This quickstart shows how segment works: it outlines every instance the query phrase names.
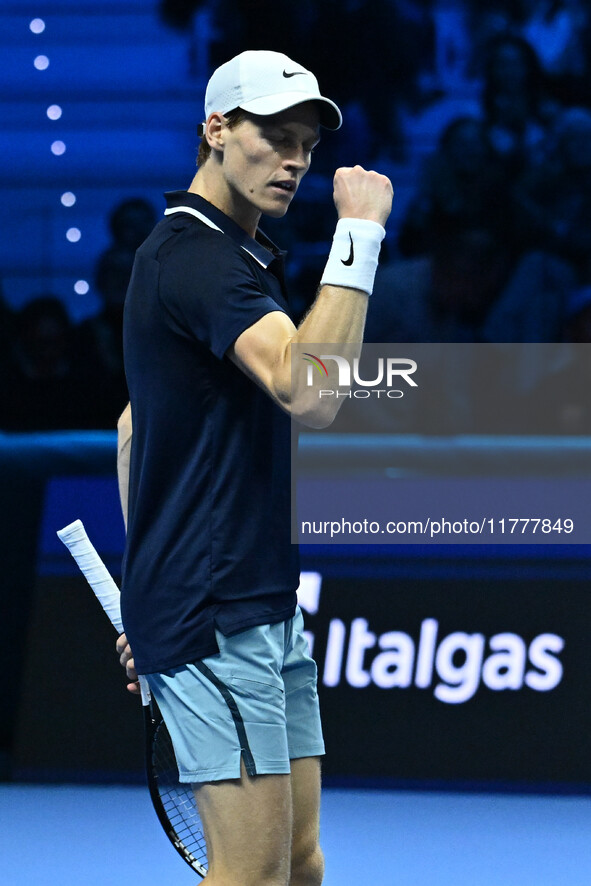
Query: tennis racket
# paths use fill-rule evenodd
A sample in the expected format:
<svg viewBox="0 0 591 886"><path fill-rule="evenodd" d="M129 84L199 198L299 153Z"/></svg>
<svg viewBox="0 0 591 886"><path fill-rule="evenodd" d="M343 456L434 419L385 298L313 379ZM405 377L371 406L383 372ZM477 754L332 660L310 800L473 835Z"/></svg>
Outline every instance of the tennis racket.
<svg viewBox="0 0 591 886"><path fill-rule="evenodd" d="M175 848L188 865L203 878L207 875L206 845L201 822L191 787L179 782L178 770L169 733L155 700L151 697L146 679L140 676L139 680L144 714L146 749L146 771L149 790L154 809L165 832ZM120 606L120 591L89 539L81 521L77 520L71 524L58 531L57 535L70 551L109 618L119 634L123 633Z"/></svg>

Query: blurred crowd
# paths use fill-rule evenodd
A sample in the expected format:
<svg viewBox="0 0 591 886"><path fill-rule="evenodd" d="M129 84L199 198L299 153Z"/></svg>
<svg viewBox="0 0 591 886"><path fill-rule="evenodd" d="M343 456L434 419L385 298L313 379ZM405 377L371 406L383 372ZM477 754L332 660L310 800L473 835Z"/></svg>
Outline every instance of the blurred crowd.
<svg viewBox="0 0 591 886"><path fill-rule="evenodd" d="M95 288L101 299L101 311L77 325L73 324L63 303L55 294L43 294L27 303L21 310L12 313L0 298L0 430L17 431L113 428L128 399L123 362L122 328L124 299L136 251L156 223L156 212L149 202L139 198L124 201L113 209L110 219L111 243L99 258L95 271Z"/></svg>
<svg viewBox="0 0 591 886"><path fill-rule="evenodd" d="M341 133L327 136L313 162L310 188L281 223L264 225L270 235L293 252L289 288L300 315L313 298L335 222L329 194L332 170L354 158L366 166L393 172L395 189L409 177L411 192L389 236L370 303L366 337L369 342L591 343L591 11L585 0L345 0L301 1L296 9L281 0L160 0L165 25L193 34L207 12L209 65L214 66L246 48L276 48L315 70L323 91L343 107L345 122ZM74 327L56 294L42 295L13 315L1 301L0 430L112 427L127 398L121 351L121 321L125 293L135 250L155 222L155 209L140 198L115 206L110 221L112 242L95 268L95 285L103 304L99 314ZM416 142L417 120L435 120L429 144ZM588 369L576 365L578 398L586 401ZM589 410L583 401L574 432L591 432ZM562 361L556 389L564 382ZM548 383L548 370L537 377Z"/></svg>

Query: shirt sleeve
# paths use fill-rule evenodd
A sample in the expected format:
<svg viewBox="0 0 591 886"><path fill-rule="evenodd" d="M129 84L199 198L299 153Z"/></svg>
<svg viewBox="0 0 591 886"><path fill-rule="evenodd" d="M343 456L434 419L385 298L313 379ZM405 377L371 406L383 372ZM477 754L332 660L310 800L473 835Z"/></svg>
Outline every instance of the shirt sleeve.
<svg viewBox="0 0 591 886"><path fill-rule="evenodd" d="M181 231L160 257L159 298L170 322L180 332L195 338L207 346L220 359L242 332L266 314L283 308L270 294L265 293L253 264L255 260L223 233L194 222ZM269 275L269 288L280 291L279 283L271 273L261 268L261 272Z"/></svg>

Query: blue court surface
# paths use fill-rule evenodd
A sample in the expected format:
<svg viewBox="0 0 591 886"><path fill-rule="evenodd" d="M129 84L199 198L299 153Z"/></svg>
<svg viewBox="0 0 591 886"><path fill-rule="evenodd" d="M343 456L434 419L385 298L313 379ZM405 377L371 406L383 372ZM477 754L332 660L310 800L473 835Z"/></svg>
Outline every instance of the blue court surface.
<svg viewBox="0 0 591 886"><path fill-rule="evenodd" d="M591 797L567 797L325 789L323 801L323 844L327 861L325 886L493 886L577 886L591 883ZM40 786L0 785L0 882L9 886L104 886L109 883L140 883L144 886L189 886L200 882L170 846L153 813L146 791L141 787Z"/></svg>

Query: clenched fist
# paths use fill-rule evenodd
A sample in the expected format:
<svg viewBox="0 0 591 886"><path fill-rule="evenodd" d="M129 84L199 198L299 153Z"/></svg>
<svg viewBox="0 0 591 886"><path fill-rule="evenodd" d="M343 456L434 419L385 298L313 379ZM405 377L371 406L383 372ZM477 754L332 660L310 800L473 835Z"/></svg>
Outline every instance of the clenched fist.
<svg viewBox="0 0 591 886"><path fill-rule="evenodd" d="M374 171L368 171L359 166L353 167L342 167L337 170L334 177L334 200L339 218L357 218L371 220L384 226L391 212L393 196L393 189L390 180L385 176Z"/></svg>

